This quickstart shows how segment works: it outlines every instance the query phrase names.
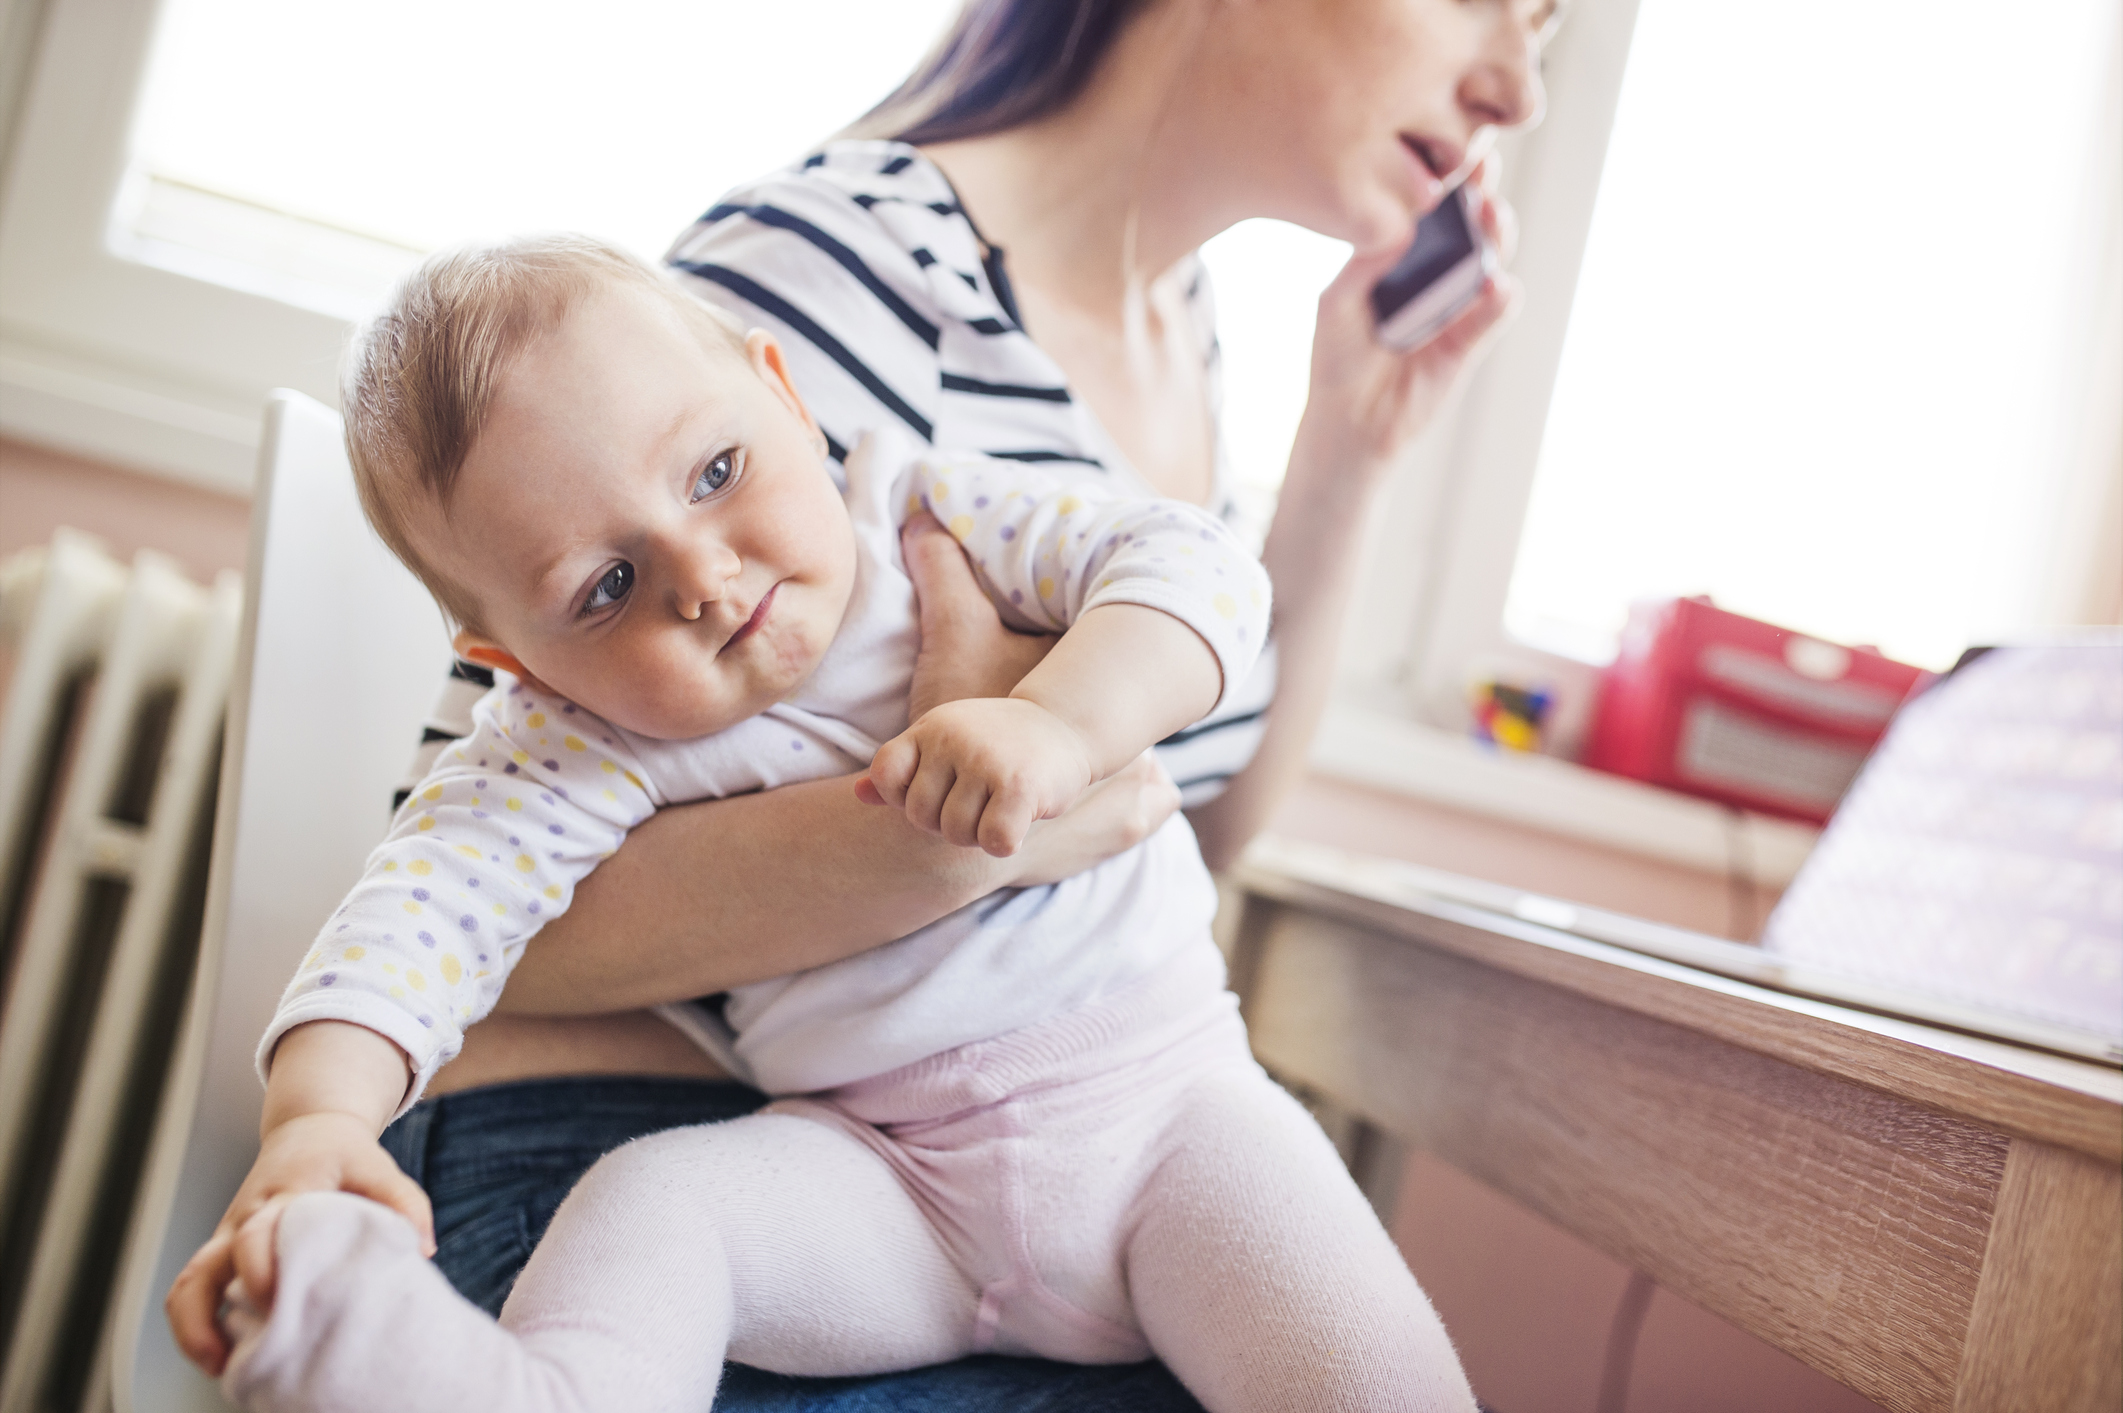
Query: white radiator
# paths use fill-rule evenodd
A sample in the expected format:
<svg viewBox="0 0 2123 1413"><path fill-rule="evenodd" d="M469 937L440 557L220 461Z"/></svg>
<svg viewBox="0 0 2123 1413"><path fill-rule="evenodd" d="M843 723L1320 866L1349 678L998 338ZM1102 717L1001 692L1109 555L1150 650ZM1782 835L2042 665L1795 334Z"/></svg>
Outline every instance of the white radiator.
<svg viewBox="0 0 2123 1413"><path fill-rule="evenodd" d="M197 952L218 760L240 622L241 580L226 574L210 589L189 582L170 560L145 551L125 567L85 536L61 531L50 545L0 565L0 643L9 667L0 723L0 1139L0 1413L102 1413L110 1399L100 1348L107 1344L112 1285Z"/></svg>

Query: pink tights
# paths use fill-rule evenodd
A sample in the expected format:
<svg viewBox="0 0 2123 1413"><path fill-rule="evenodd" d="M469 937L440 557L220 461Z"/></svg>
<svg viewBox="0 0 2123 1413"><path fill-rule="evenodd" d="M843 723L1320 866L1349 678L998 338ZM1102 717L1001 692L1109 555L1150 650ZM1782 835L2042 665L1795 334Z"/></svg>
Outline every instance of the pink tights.
<svg viewBox="0 0 2123 1413"><path fill-rule="evenodd" d="M298 1198L280 1222L280 1287L270 1316L246 1331L225 1380L231 1396L258 1413L338 1413L342 1410L706 1413L726 1357L785 1374L859 1374L914 1367L991 1349L1101 1364L1159 1356L1212 1413L1265 1410L1472 1410L1475 1405L1441 1324L1316 1125L1252 1061L1228 995L1203 989L1200 964L1168 970L1115 998L818 1098L784 1102L750 1118L651 1135L605 1157L566 1200L496 1323L458 1296L418 1253L410 1227L384 1208L341 1193Z"/></svg>

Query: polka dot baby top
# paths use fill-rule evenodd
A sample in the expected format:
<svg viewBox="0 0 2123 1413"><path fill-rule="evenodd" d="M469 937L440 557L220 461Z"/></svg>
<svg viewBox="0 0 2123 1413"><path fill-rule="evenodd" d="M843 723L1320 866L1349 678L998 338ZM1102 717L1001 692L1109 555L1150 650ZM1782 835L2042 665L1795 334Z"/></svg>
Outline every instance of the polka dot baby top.
<svg viewBox="0 0 2123 1413"><path fill-rule="evenodd" d="M460 1047L464 1030L491 1010L514 963L540 927L567 907L576 886L658 807L860 771L880 744L903 730L918 638L915 597L899 554L898 524L927 505L965 547L981 584L1013 627L1055 633L1100 604L1129 603L1165 610L1195 629L1218 657L1227 695L1251 670L1267 629L1269 590L1262 568L1216 516L1178 502L1135 497L1033 464L927 452L903 433L883 430L848 458L848 504L857 539L857 580L838 636L811 676L786 700L713 736L673 742L640 737L504 673L473 712L474 732L444 751L410 797L290 984L257 1052L261 1075L286 1030L322 1018L364 1024L402 1046L415 1072L400 1112ZM769 1093L802 1093L850 1083L1094 1000L1207 939L1216 896L1185 819L1177 815L1146 843L1061 884L997 892L905 938L838 963L733 990L719 1020L696 1007L666 1008L672 1020Z"/></svg>

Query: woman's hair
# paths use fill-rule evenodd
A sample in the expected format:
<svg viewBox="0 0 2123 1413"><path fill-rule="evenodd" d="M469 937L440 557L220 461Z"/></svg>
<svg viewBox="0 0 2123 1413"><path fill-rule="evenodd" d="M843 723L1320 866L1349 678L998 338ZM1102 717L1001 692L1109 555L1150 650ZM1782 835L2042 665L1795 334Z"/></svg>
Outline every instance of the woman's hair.
<svg viewBox="0 0 2123 1413"><path fill-rule="evenodd" d="M380 538L432 592L446 614L461 626L476 627L478 607L461 585L417 555L410 531L417 518L446 512L455 480L486 421L502 378L521 353L596 290L636 288L668 303L695 332L742 349L746 331L733 317L689 295L671 275L592 237L552 233L460 247L431 255L398 285L386 309L355 332L341 371L341 397L346 444L362 508Z"/></svg>
<svg viewBox="0 0 2123 1413"><path fill-rule="evenodd" d="M1016 127L1061 109L1080 93L1122 30L1151 0L967 0L957 19L907 81L848 129L845 136L895 139L915 145L978 137Z"/></svg>

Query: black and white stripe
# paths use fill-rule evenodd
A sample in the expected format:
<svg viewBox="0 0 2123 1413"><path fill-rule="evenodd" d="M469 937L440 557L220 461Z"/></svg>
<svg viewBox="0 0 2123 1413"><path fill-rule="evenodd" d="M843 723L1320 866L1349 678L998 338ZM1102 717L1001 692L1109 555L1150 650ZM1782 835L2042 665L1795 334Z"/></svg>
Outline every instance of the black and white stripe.
<svg viewBox="0 0 2123 1413"><path fill-rule="evenodd" d="M910 146L885 141L839 141L784 170L728 194L678 238L666 258L704 297L774 334L837 463L869 429L896 421L930 443L1024 461L1074 464L1090 477L1140 479L1088 409L1073 398L1061 369L1024 331L1001 253L985 245L941 170ZM1227 697L1219 714L1161 743L1161 757L1190 805L1212 798L1257 750L1275 680L1273 642L1250 678ZM461 663L440 700L415 764L416 781L448 742L470 731L470 711L492 674ZM1187 294L1212 392L1220 405L1221 373L1207 273L1197 266ZM1227 520L1234 515L1220 457L1215 509Z"/></svg>

